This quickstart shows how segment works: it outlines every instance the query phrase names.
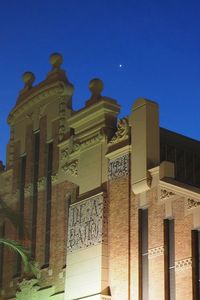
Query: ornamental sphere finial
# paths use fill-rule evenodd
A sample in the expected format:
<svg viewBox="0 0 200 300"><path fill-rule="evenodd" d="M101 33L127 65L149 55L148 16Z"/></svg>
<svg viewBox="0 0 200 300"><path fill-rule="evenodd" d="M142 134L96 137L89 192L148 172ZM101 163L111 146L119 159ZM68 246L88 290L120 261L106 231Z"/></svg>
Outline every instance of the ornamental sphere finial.
<svg viewBox="0 0 200 300"><path fill-rule="evenodd" d="M55 69L59 69L63 62L63 58L61 54L57 53L52 53L50 56L50 64L52 65L52 69L55 70Z"/></svg>
<svg viewBox="0 0 200 300"><path fill-rule="evenodd" d="M104 87L103 81L101 79L95 78L96 79L92 79L89 83L89 88L92 94L92 95L99 96L101 93Z"/></svg>
<svg viewBox="0 0 200 300"><path fill-rule="evenodd" d="M35 75L31 72L26 72L22 75L22 79L24 83L24 87L27 88L31 88L33 83L34 83L35 79Z"/></svg>

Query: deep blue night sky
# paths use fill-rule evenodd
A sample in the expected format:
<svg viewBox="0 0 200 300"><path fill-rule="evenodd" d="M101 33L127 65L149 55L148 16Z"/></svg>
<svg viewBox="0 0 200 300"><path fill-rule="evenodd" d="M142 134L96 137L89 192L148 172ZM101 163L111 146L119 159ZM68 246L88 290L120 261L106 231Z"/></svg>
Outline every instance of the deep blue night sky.
<svg viewBox="0 0 200 300"><path fill-rule="evenodd" d="M35 73L37 83L42 80L50 69L49 56L52 52L59 52L63 54L64 60L63 68L67 71L68 77L75 87L73 102L74 109L80 109L89 97L88 81L96 76L104 80L105 88L102 94L117 99L122 106L121 116L128 115L134 101L139 95L157 101L160 105L160 118L161 126L200 140L200 124L199 120L200 94L200 1L196 0L190 1L132 0L103 0L99 1L93 0L50 0L46 1L36 0L0 1L0 136L1 140L0 157L5 163L5 150L9 135L9 130L6 124L6 119L9 112L14 105L19 91L23 86L21 76L24 71L31 71Z"/></svg>

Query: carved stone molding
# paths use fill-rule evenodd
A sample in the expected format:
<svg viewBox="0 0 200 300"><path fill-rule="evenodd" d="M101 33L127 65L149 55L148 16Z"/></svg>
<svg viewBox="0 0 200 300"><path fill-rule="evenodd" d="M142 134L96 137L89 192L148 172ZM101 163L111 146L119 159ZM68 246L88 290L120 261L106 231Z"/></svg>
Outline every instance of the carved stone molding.
<svg viewBox="0 0 200 300"><path fill-rule="evenodd" d="M126 117L124 118L123 118L119 120L118 119L117 126L117 130L115 134L108 144L110 145L115 144L127 139L128 137L129 139L129 129L128 118Z"/></svg>
<svg viewBox="0 0 200 300"><path fill-rule="evenodd" d="M41 177L41 179L40 177L37 184L38 190L39 191L41 191L45 189L46 183L46 178L45 177Z"/></svg>
<svg viewBox="0 0 200 300"><path fill-rule="evenodd" d="M79 142L73 142L72 140L71 144L70 144L65 148L61 150L61 161L67 160L71 157L69 156L79 151L80 150L80 146L81 146Z"/></svg>
<svg viewBox="0 0 200 300"><path fill-rule="evenodd" d="M47 106L47 104L43 104L39 106L39 110L38 115L39 115L39 119L43 117Z"/></svg>
<svg viewBox="0 0 200 300"><path fill-rule="evenodd" d="M161 189L160 192L160 200L167 200L173 197L174 195L175 197L175 193L171 191L169 191L165 189Z"/></svg>
<svg viewBox="0 0 200 300"><path fill-rule="evenodd" d="M14 158L14 128L12 125L10 128L10 140L8 146L8 160L9 166L12 166Z"/></svg>
<svg viewBox="0 0 200 300"><path fill-rule="evenodd" d="M19 300L32 299L36 299L33 297L35 297L37 293L40 288L40 286L38 284L38 279L33 279L29 280L23 279L23 281L19 283L18 282L18 286L20 290L16 294L16 299Z"/></svg>
<svg viewBox="0 0 200 300"><path fill-rule="evenodd" d="M75 161L68 163L66 163L63 167L62 165L62 169L66 175L74 176L78 176L78 160L75 160Z"/></svg>
<svg viewBox="0 0 200 300"><path fill-rule="evenodd" d="M33 184L31 183L29 184L26 186L25 185L24 191L25 197L28 197L32 195L33 189Z"/></svg>
<svg viewBox="0 0 200 300"><path fill-rule="evenodd" d="M108 164L108 176L109 180L111 180L120 177L124 176L128 176L129 172L129 154L125 154L125 155L119 157L113 160L110 160Z"/></svg>
<svg viewBox="0 0 200 300"><path fill-rule="evenodd" d="M187 209L190 209L195 208L200 206L200 201L192 199L193 198L188 198L187 201Z"/></svg>
<svg viewBox="0 0 200 300"><path fill-rule="evenodd" d="M148 250L149 259L150 258L152 258L164 255L164 247L162 246L154 248Z"/></svg>
<svg viewBox="0 0 200 300"><path fill-rule="evenodd" d="M69 211L68 234L68 240L67 247L70 252L80 249L86 248L107 241L107 219L106 215L107 207L107 202L103 194L101 194L82 201L76 204L71 205Z"/></svg>
<svg viewBox="0 0 200 300"><path fill-rule="evenodd" d="M104 136L104 134L103 134L99 132L100 133L98 133L90 138L81 142L81 146L80 144L81 149L84 149L91 146L92 145L97 143L103 140Z"/></svg>
<svg viewBox="0 0 200 300"><path fill-rule="evenodd" d="M176 262L175 263L175 268L176 272L180 272L185 270L188 269L192 268L192 258L190 257Z"/></svg>
<svg viewBox="0 0 200 300"><path fill-rule="evenodd" d="M12 124L14 119L18 117L21 114L26 111L34 105L48 98L53 97L58 97L64 94L65 94L66 90L65 84L62 82L58 82L60 83L53 84L48 86L48 89L43 90L36 92L32 94L28 97L26 99L26 104L25 106L23 101L22 105L20 102L17 107L18 108L14 108L12 112L9 114L8 121L9 124Z"/></svg>
<svg viewBox="0 0 200 300"><path fill-rule="evenodd" d="M58 132L59 131L58 135L59 141L62 141L63 137L64 139L65 131L65 127L66 111L66 105L65 100L64 102L61 98L61 101L59 105L59 128Z"/></svg>
<svg viewBox="0 0 200 300"><path fill-rule="evenodd" d="M61 161L63 161L69 158L69 147L65 147L67 148L61 150L60 155L61 153L60 157L61 155Z"/></svg>

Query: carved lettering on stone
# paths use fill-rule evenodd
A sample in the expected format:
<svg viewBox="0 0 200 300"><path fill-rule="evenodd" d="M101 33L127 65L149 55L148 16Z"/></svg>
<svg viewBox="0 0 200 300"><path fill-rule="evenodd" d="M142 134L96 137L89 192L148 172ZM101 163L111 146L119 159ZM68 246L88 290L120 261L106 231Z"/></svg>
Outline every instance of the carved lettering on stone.
<svg viewBox="0 0 200 300"><path fill-rule="evenodd" d="M80 202L76 204L71 205L69 212L68 235L68 251L72 251L88 247L106 241L107 235L107 218L105 212L107 206L106 201L103 195L98 195Z"/></svg>
<svg viewBox="0 0 200 300"><path fill-rule="evenodd" d="M108 176L109 180L111 180L120 177L124 176L128 176L129 172L129 154L126 154L116 159L112 160L109 161L108 172Z"/></svg>

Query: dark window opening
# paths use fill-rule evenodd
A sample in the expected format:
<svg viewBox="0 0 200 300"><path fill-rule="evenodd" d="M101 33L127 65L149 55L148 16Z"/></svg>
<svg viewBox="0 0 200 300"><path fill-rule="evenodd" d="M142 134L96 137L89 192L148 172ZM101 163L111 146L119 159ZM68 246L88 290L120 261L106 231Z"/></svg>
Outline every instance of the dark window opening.
<svg viewBox="0 0 200 300"><path fill-rule="evenodd" d="M26 162L26 156L24 156L20 158L20 165L19 184L19 208L20 222L18 232L18 239L22 241L24 237L24 194L25 180ZM15 271L15 275L13 276L20 276L22 268L21 260L21 256L18 254L17 253Z"/></svg>
<svg viewBox="0 0 200 300"><path fill-rule="evenodd" d="M175 298L175 247L174 226L174 220L172 219L165 219L164 222L164 241L165 269L165 300L174 300Z"/></svg>
<svg viewBox="0 0 200 300"><path fill-rule="evenodd" d="M45 232L45 247L44 260L44 264L46 267L49 263L50 255L50 244L51 224L51 194L52 190L51 183L52 170L53 150L53 144L52 142L47 144L47 159L46 178L46 213Z"/></svg>
<svg viewBox="0 0 200 300"><path fill-rule="evenodd" d="M193 295L193 300L199 300L200 298L200 231L196 230L192 230L192 269Z"/></svg>
<svg viewBox="0 0 200 300"><path fill-rule="evenodd" d="M37 200L38 194L38 190L37 185L38 181L39 161L39 155L40 137L40 133L38 132L34 134L34 149L33 168L33 185L32 204L32 213L31 232L31 253L33 258L35 258L36 244L36 239L37 221L37 204L38 198Z"/></svg>
<svg viewBox="0 0 200 300"><path fill-rule="evenodd" d="M140 294L139 299L142 300L148 300L148 209L140 209L139 212L139 296Z"/></svg>
<svg viewBox="0 0 200 300"><path fill-rule="evenodd" d="M3 286L3 271L4 255L4 245L2 244L0 244L0 288L4 287ZM5 224L1 224L3 225L0 225L0 237L3 238L5 237Z"/></svg>

